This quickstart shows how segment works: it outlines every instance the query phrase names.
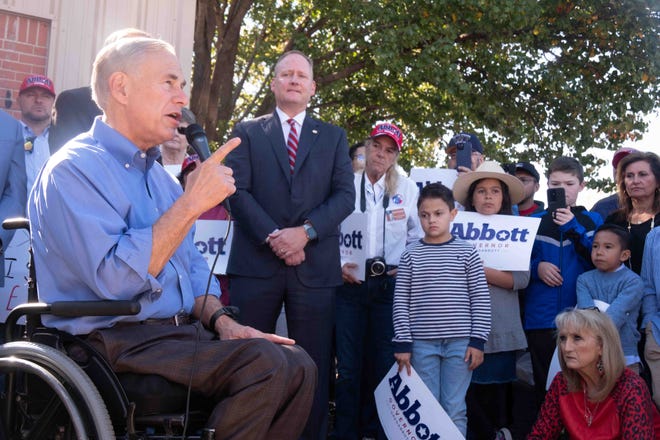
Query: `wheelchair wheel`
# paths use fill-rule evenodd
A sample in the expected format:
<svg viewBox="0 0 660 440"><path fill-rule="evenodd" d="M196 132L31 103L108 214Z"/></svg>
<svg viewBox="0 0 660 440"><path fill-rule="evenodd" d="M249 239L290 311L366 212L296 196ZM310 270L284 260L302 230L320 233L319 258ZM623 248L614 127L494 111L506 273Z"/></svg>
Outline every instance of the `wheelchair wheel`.
<svg viewBox="0 0 660 440"><path fill-rule="evenodd" d="M7 406L3 408L3 422L7 439L115 439L114 433L106 407L96 387L76 363L58 350L44 345L20 341L0 345L0 372L13 374L14 382L14 390L3 398L4 405L10 404L14 407L12 413L7 415Z"/></svg>

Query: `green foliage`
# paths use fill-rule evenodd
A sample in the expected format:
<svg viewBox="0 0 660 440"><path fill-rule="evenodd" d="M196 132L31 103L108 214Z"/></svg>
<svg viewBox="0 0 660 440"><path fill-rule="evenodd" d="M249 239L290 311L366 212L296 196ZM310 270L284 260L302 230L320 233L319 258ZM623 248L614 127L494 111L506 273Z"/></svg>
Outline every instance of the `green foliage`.
<svg viewBox="0 0 660 440"><path fill-rule="evenodd" d="M211 106L217 106L217 115L232 115L215 120L219 138L225 138L235 122L274 110L269 85L272 66L281 52L294 48L309 54L314 59L317 93L308 110L346 129L351 143L365 137L376 120L391 120L401 126L407 136L400 162L404 168L435 165L443 159L442 148L452 133L461 130L476 132L485 145L487 157L500 161L535 160L546 164L560 153L578 157L592 176L604 163L593 154L599 149L616 150L624 140L636 138L645 128L642 117L655 109L659 98L660 44L660 14L656 0L539 0L314 0L278 0L230 1L198 0L198 9L212 4L220 17L209 31L219 40L232 22L231 6L247 6L247 15L242 20L234 65L215 63L212 68L233 69L232 98L208 103L208 108L192 108L205 114ZM590 181L591 186L603 187L607 182ZM203 58L196 47L195 60Z"/></svg>

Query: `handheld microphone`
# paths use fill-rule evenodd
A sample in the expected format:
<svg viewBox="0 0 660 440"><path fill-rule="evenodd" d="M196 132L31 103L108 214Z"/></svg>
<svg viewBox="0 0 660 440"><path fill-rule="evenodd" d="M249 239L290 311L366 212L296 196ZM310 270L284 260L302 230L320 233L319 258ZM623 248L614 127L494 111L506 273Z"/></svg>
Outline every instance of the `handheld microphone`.
<svg viewBox="0 0 660 440"><path fill-rule="evenodd" d="M185 130L185 135L188 142L194 150L198 156L201 163L202 162L209 158L211 154L207 137L203 128L198 124L194 123L187 126ZM231 214L229 199L227 198L221 202L221 203L228 213Z"/></svg>
<svg viewBox="0 0 660 440"><path fill-rule="evenodd" d="M192 147L194 149L200 160L202 162L209 158L211 154L207 138L205 132L201 126L195 123L189 125L185 128L185 132L186 138L188 142Z"/></svg>

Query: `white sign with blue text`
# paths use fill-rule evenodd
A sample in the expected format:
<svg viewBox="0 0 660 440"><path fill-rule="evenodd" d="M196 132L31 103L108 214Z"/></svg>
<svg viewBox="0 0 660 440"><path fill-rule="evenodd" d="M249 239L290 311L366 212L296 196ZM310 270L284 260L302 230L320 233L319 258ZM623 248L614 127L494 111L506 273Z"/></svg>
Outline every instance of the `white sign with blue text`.
<svg viewBox="0 0 660 440"><path fill-rule="evenodd" d="M367 255L367 214L360 212L353 212L341 223L339 240L341 264L352 263L357 266L351 271L355 277L361 281L365 281L366 270L365 266Z"/></svg>
<svg viewBox="0 0 660 440"><path fill-rule="evenodd" d="M225 237L229 223L227 220L197 220L195 224L196 228L194 238L195 244L197 248L204 257L213 273L222 275L226 274L226 270L233 237L233 225L225 241ZM217 255L217 263L213 266Z"/></svg>
<svg viewBox="0 0 660 440"><path fill-rule="evenodd" d="M0 286L0 298L2 298L2 306L0 309L0 322L5 322L8 314L16 306L27 302L27 280L29 273L28 265L29 259L29 247L30 243L28 231L19 228L15 233L11 241L5 250L4 255L0 255L0 259L4 257L4 285ZM24 324L24 318L20 318L19 323Z"/></svg>
<svg viewBox="0 0 660 440"><path fill-rule="evenodd" d="M540 218L505 215L484 215L474 212L459 211L451 226L451 233L454 237L462 239L473 244L478 252L485 266L495 269L513 271L524 271L529 270L531 253L534 241L540 222Z"/></svg>
<svg viewBox="0 0 660 440"><path fill-rule="evenodd" d="M411 168L410 177L417 185L420 189L429 184L438 182L451 189L452 189L454 183L458 176L457 170L452 169L440 168Z"/></svg>
<svg viewBox="0 0 660 440"><path fill-rule="evenodd" d="M379 418L388 440L464 440L464 437L439 403L412 367L410 377L404 368L399 374L398 364L394 363L390 370L377 387L374 393Z"/></svg>

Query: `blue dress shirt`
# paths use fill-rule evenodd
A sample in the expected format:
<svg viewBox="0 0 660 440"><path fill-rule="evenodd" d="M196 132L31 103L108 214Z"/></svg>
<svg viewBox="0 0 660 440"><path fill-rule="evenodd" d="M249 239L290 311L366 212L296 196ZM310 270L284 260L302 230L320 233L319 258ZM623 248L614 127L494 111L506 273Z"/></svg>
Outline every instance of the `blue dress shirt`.
<svg viewBox="0 0 660 440"><path fill-rule="evenodd" d="M194 245L192 228L158 276L154 277L147 273L152 249L152 227L182 193L182 189L156 161L159 155L157 146L144 152L98 117L90 131L75 138L54 154L41 171L29 199L28 207L40 300L44 302L66 300L137 299L143 307L138 315L126 317L86 317L76 318L44 316L43 323L75 334L86 334L96 329L108 327L119 321L137 321L146 319L171 317L181 310L191 312L195 297L204 295L209 277L211 281L210 293L219 297L220 288L215 277L211 277L207 263Z"/></svg>
<svg viewBox="0 0 660 440"><path fill-rule="evenodd" d="M28 139L32 138L32 150L25 150L25 163L27 179L27 192L29 193L40 170L49 158L50 157L49 140L49 127L46 128L40 135L36 136L30 127L21 121L23 128L23 135L25 143Z"/></svg>

